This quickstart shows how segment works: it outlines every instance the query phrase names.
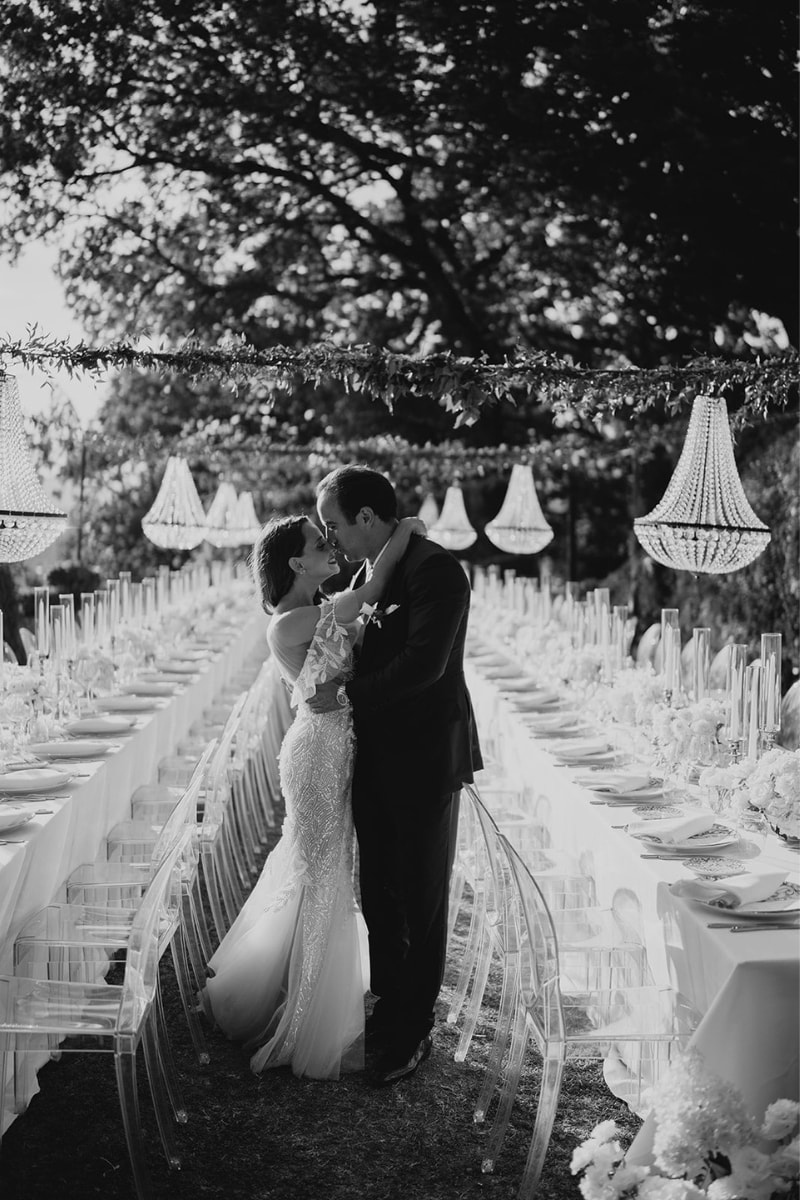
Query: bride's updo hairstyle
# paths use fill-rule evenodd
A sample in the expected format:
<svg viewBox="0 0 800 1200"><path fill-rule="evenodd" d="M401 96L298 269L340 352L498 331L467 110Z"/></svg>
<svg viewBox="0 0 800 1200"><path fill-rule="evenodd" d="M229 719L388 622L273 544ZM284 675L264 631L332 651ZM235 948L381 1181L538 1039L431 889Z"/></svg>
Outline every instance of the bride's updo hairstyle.
<svg viewBox="0 0 800 1200"><path fill-rule="evenodd" d="M303 555L305 547L304 529L308 522L307 516L293 516L270 521L262 529L253 547L250 559L250 564L254 582L258 588L262 606L266 612L271 613L280 600L288 593L295 579L295 573L289 565L289 558Z"/></svg>

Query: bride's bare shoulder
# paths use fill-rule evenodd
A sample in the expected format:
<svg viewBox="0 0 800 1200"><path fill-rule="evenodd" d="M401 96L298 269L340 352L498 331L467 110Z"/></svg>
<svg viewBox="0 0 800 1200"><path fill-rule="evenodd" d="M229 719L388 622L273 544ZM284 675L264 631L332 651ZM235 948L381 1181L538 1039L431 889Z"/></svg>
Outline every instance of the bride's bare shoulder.
<svg viewBox="0 0 800 1200"><path fill-rule="evenodd" d="M268 641L272 644L277 643L287 646L297 645L309 641L315 630L319 616L319 608L315 606L301 606L281 613L273 614L268 631Z"/></svg>

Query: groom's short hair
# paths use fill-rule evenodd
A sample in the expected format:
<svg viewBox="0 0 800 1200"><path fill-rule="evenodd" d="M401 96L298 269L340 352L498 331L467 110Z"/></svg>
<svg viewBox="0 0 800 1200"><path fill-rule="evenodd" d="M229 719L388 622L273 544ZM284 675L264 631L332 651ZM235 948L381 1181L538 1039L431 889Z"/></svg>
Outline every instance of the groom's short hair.
<svg viewBox="0 0 800 1200"><path fill-rule="evenodd" d="M317 499L328 496L334 500L348 521L353 524L359 511L365 506L371 508L380 520L389 521L397 519L397 501L393 485L383 474L363 466L347 465L334 470L321 480L317 488Z"/></svg>

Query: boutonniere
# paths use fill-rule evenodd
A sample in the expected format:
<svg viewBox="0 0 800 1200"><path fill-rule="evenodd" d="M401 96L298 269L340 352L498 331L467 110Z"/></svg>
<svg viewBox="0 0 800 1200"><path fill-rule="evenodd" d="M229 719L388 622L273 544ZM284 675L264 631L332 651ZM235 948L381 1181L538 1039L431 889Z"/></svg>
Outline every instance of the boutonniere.
<svg viewBox="0 0 800 1200"><path fill-rule="evenodd" d="M398 609L400 605L394 604L390 605L385 609L381 609L364 601L358 614L364 617L364 624L374 623L380 629L383 619L390 615Z"/></svg>

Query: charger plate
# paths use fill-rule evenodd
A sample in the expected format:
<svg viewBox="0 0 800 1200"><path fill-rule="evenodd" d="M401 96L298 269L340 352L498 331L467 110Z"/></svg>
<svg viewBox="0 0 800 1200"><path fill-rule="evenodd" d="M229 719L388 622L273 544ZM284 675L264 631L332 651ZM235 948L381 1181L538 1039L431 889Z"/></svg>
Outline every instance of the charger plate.
<svg viewBox="0 0 800 1200"><path fill-rule="evenodd" d="M157 701L153 698L129 695L119 695L102 698L97 701L97 707L103 711L114 712L138 712L153 711L157 706Z"/></svg>
<svg viewBox="0 0 800 1200"><path fill-rule="evenodd" d="M83 758L102 755L118 748L115 744L102 740L72 738L64 741L49 741L29 744L27 748L37 754L53 759Z"/></svg>
<svg viewBox="0 0 800 1200"><path fill-rule="evenodd" d="M0 792L7 793L30 793L43 792L66 786L72 778L70 774L54 768L33 768L25 770L17 770L0 774Z"/></svg>
<svg viewBox="0 0 800 1200"><path fill-rule="evenodd" d="M71 735L76 734L92 734L102 736L119 736L123 734L130 733L134 725L133 720L127 717L98 715L81 718L67 726L67 732Z"/></svg>
<svg viewBox="0 0 800 1200"><path fill-rule="evenodd" d="M4 832L7 830L13 829L25 824L32 819L35 813L29 808L13 804L7 804L0 807L0 831Z"/></svg>

